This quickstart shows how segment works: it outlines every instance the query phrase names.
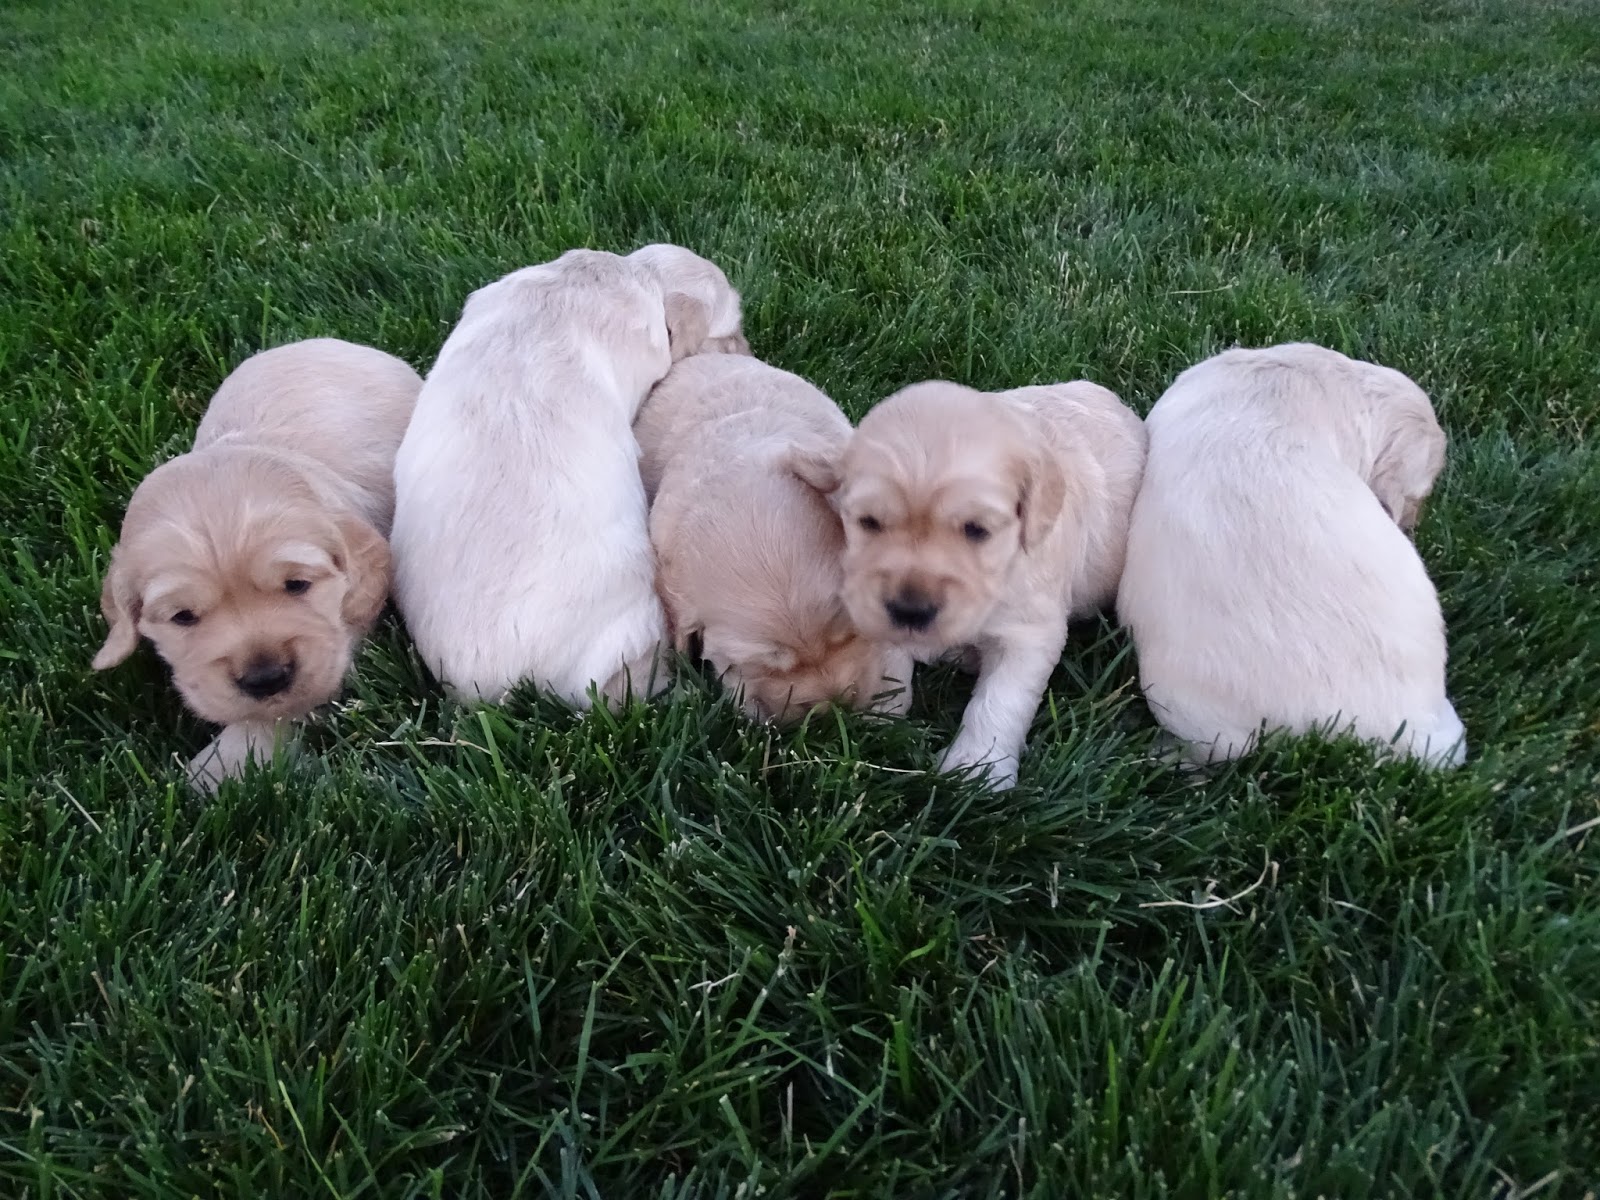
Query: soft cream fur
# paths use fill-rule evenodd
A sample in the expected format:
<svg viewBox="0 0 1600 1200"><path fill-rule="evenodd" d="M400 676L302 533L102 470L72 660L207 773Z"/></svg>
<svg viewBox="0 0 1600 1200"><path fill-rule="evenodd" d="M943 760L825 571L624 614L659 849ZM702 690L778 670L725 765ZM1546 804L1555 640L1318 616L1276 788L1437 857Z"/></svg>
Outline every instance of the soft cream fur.
<svg viewBox="0 0 1600 1200"><path fill-rule="evenodd" d="M1114 602L1121 570L1128 516L1143 467L1145 439L1142 422L1107 389L1082 381L985 394L946 381L915 384L880 403L863 419L838 466L836 499L847 533L844 600L863 636L894 642L924 662L958 651L978 668L978 677L957 738L940 758L941 770L987 765L990 785L1001 789L1014 784L1025 737L1065 642L1069 617L1092 613Z"/></svg>
<svg viewBox="0 0 1600 1200"><path fill-rule="evenodd" d="M474 292L429 375L395 466L397 506L393 538L396 600L423 660L452 693L467 700L497 701L526 679L582 707L593 684L609 702L659 683L656 660L666 623L655 592L645 499L631 423L650 388L666 374L673 360L692 353L709 339L740 341L738 297L718 268L679 246L649 246L627 258L591 250L572 250L552 262L519 270Z"/></svg>
<svg viewBox="0 0 1600 1200"><path fill-rule="evenodd" d="M422 381L406 363L372 348L318 338L261 352L241 364L219 387L198 429L193 450L158 467L134 491L103 587L102 607L111 629L92 666L99 671L121 663L145 635L172 668L174 682L192 711L227 728L191 765L191 780L204 791L240 771L251 754L264 758L285 735L279 724L305 715L337 694L358 642L374 622L388 594L390 560L385 538L393 512L392 463Z"/></svg>
<svg viewBox="0 0 1600 1200"><path fill-rule="evenodd" d="M1402 374L1309 344L1223 352L1183 373L1149 414L1150 454L1145 480L1135 508L1118 612L1133 633L1146 700L1162 725L1183 740L1195 761L1236 756L1254 744L1262 728L1353 730L1358 736L1443 765L1465 760L1464 730L1445 692L1446 640L1438 599L1423 564L1403 530L1411 527L1445 460L1446 440L1426 395Z"/></svg>
<svg viewBox="0 0 1600 1200"><path fill-rule="evenodd" d="M694 639L750 716L788 723L831 701L903 713L909 702L910 657L859 636L840 599L843 529L827 498L795 472L796 460L838 455L852 434L848 419L829 398L802 378L739 354L700 353L677 363L652 393L635 422L642 477L652 502L650 526L658 564L658 584L676 647L686 649Z"/></svg>

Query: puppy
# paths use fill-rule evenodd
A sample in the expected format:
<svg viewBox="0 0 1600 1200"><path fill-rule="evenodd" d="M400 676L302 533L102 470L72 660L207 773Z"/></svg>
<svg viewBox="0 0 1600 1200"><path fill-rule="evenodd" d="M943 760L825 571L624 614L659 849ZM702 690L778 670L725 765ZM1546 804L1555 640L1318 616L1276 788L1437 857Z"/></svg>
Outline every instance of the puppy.
<svg viewBox="0 0 1600 1200"><path fill-rule="evenodd" d="M873 408L861 422L834 471L819 462L818 486L837 485L835 499L846 529L843 599L856 627L869 639L890 641L924 662L958 651L979 673L957 737L939 760L942 771L987 765L990 785L1000 790L1014 784L1026 734L1066 640L1068 617L1090 614L1114 602L1122 566L1128 516L1142 471L1145 447L1143 424L1109 390L1082 381L985 394L945 381L909 386Z"/></svg>
<svg viewBox="0 0 1600 1200"><path fill-rule="evenodd" d="M423 659L452 695L497 703L515 685L529 679L581 708L594 684L608 703L651 688L666 622L654 588L654 565L632 421L651 387L680 359L709 340L740 345L739 298L718 268L681 247L658 245L627 257L576 249L551 262L517 271L472 293L423 388L395 466L397 505L393 537L396 601Z"/></svg>
<svg viewBox="0 0 1600 1200"><path fill-rule="evenodd" d="M650 395L633 426L641 449L640 468L651 507L650 532L657 559L657 578L674 644L683 651L698 637L702 652L749 716L786 724L831 701L901 712L909 705L910 657L859 636L840 600L843 529L827 498L796 472L796 462L838 455L852 434L847 418L829 398L802 378L740 354L701 353L678 362Z"/></svg>
<svg viewBox="0 0 1600 1200"><path fill-rule="evenodd" d="M337 694L357 644L374 622L387 597L391 560L385 538L393 512L392 464L421 384L419 376L403 362L377 350L332 339L314 339L267 350L246 360L222 382L199 426L192 451L157 467L133 493L103 586L101 606L111 631L92 663L97 671L120 664L146 636L170 666L180 695L197 715L226 728L190 765L190 780L202 791L213 791L223 778L239 774L249 756L269 757L284 733L282 723L305 715Z"/></svg>
<svg viewBox="0 0 1600 1200"><path fill-rule="evenodd" d="M1184 742L1193 761L1234 757L1252 747L1264 728L1353 730L1357 736L1439 765L1465 761L1464 729L1445 693L1446 641L1439 599L1407 535L1444 462L1446 440L1425 394L1404 375L1315 346L1294 343L1268 349L1227 351L1184 372L1149 414L1150 460L1133 518L1118 613L1134 636L1144 694L1159 723Z"/></svg>

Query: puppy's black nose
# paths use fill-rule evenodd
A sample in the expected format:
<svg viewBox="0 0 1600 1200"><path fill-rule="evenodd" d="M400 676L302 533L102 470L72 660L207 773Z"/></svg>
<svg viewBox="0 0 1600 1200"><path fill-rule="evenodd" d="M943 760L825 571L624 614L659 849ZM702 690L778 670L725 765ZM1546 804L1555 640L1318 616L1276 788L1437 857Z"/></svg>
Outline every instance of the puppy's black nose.
<svg viewBox="0 0 1600 1200"><path fill-rule="evenodd" d="M293 663L270 660L256 660L234 681L240 690L254 699L262 700L284 691L293 681L295 670Z"/></svg>
<svg viewBox="0 0 1600 1200"><path fill-rule="evenodd" d="M894 626L917 632L923 631L933 622L939 611L938 605L921 592L908 587L884 604Z"/></svg>

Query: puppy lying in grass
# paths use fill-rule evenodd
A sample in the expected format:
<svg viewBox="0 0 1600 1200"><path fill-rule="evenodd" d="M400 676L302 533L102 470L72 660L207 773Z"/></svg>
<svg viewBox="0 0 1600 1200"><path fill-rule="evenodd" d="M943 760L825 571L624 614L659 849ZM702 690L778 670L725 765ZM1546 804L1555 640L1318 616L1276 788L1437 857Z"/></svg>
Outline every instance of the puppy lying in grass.
<svg viewBox="0 0 1600 1200"><path fill-rule="evenodd" d="M741 354L701 353L678 362L651 394L635 422L645 489L651 498L650 531L657 558L658 583L675 646L682 651L698 637L702 652L749 716L786 724L831 701L903 713L908 705L912 661L903 653L861 637L845 612L840 596L844 534L837 513L806 476L813 460L835 458L852 434L847 418L829 398L802 378Z"/></svg>
<svg viewBox="0 0 1600 1200"><path fill-rule="evenodd" d="M396 601L424 661L453 695L498 703L512 687L528 679L581 707L595 685L608 703L651 689L666 623L654 586L654 566L632 422L647 393L673 363L714 338L741 345L739 297L716 266L680 247L657 245L623 256L575 249L548 263L519 270L474 292L427 379L395 466L397 505L393 537Z"/></svg>
<svg viewBox="0 0 1600 1200"><path fill-rule="evenodd" d="M1249 750L1264 729L1345 731L1440 766L1465 761L1464 730L1445 692L1446 640L1439 599L1407 535L1445 460L1446 440L1426 395L1401 373L1311 345L1289 344L1268 349L1227 351L1184 372L1151 410L1149 463L1132 522L1118 613L1133 634L1145 697L1158 722L1183 741L1193 761L1231 758Z"/></svg>
<svg viewBox="0 0 1600 1200"><path fill-rule="evenodd" d="M871 409L851 439L832 478L819 478L821 485L837 483L836 500L846 531L843 598L856 627L868 638L891 642L925 662L959 651L979 672L958 736L939 759L942 771L986 765L989 783L998 790L1014 785L1025 737L1066 640L1069 617L1090 615L1114 602L1122 567L1128 517L1143 469L1146 436L1140 419L1106 389L1082 381L986 394L945 381L910 386Z"/></svg>
<svg viewBox="0 0 1600 1200"><path fill-rule="evenodd" d="M190 765L190 780L201 791L212 792L222 779L240 774L249 757L270 758L287 722L304 716L337 694L357 646L380 612L389 591L390 557L385 538L393 513L393 462L422 381L407 364L381 351L332 339L314 339L267 350L249 358L223 381L199 426L192 451L160 466L141 483L130 501L104 583L101 604L111 632L92 663L97 671L120 664L146 636L169 665L181 696L196 714L225 728Z"/></svg>

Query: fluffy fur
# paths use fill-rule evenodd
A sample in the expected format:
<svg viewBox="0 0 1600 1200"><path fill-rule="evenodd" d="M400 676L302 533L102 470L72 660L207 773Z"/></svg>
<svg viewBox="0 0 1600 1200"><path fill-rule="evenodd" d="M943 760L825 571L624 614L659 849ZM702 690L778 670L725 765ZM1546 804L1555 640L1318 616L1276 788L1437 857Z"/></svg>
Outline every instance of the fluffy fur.
<svg viewBox="0 0 1600 1200"><path fill-rule="evenodd" d="M169 664L180 695L197 715L227 728L191 765L191 780L205 791L240 771L250 755L265 756L285 735L279 724L302 716L336 696L357 644L379 614L388 593L390 558L385 539L393 512L392 463L422 381L407 364L377 350L330 339L313 339L265 351L245 361L222 383L198 428L193 450L158 467L134 491L103 586L102 607L111 631L92 664L97 671L117 665L131 654L143 634Z"/></svg>
<svg viewBox="0 0 1600 1200"><path fill-rule="evenodd" d="M742 355L701 353L677 363L649 397L635 424L646 491L652 500L650 531L658 562L658 584L676 647L685 649L698 637L702 652L750 716L787 723L832 700L903 713L909 701L911 659L859 635L840 601L843 529L827 498L795 471L797 459L837 456L852 434L848 419L826 395L800 377Z"/></svg>
<svg viewBox="0 0 1600 1200"><path fill-rule="evenodd" d="M1133 518L1119 611L1135 640L1145 698L1159 722L1184 742L1193 761L1234 757L1252 746L1264 728L1344 730L1439 764L1464 761L1464 730L1445 692L1446 634L1435 590L1407 534L1444 463L1446 442L1426 395L1402 374L1311 345L1291 344L1268 349L1227 351L1184 372L1149 414L1150 460Z"/></svg>
<svg viewBox="0 0 1600 1200"><path fill-rule="evenodd" d="M958 736L940 759L941 770L986 766L992 787L1011 787L1030 723L1066 641L1068 617L1092 613L1114 602L1121 571L1128 517L1143 467L1145 439L1141 421L1108 390L1082 381L985 394L946 381L914 384L868 412L834 473L824 469L819 484L837 483L836 501L846 529L844 600L863 636L893 642L923 662L957 652L979 672Z"/></svg>
<svg viewBox="0 0 1600 1200"><path fill-rule="evenodd" d="M666 624L654 588L645 499L631 424L649 389L666 374L673 360L697 351L709 339L740 339L738 296L716 266L677 246L649 246L627 258L590 250L572 250L553 262L522 269L474 292L429 374L395 466L397 506L393 538L396 600L423 659L449 690L462 699L496 701L526 679L582 707L593 684L609 702L650 686Z"/></svg>

